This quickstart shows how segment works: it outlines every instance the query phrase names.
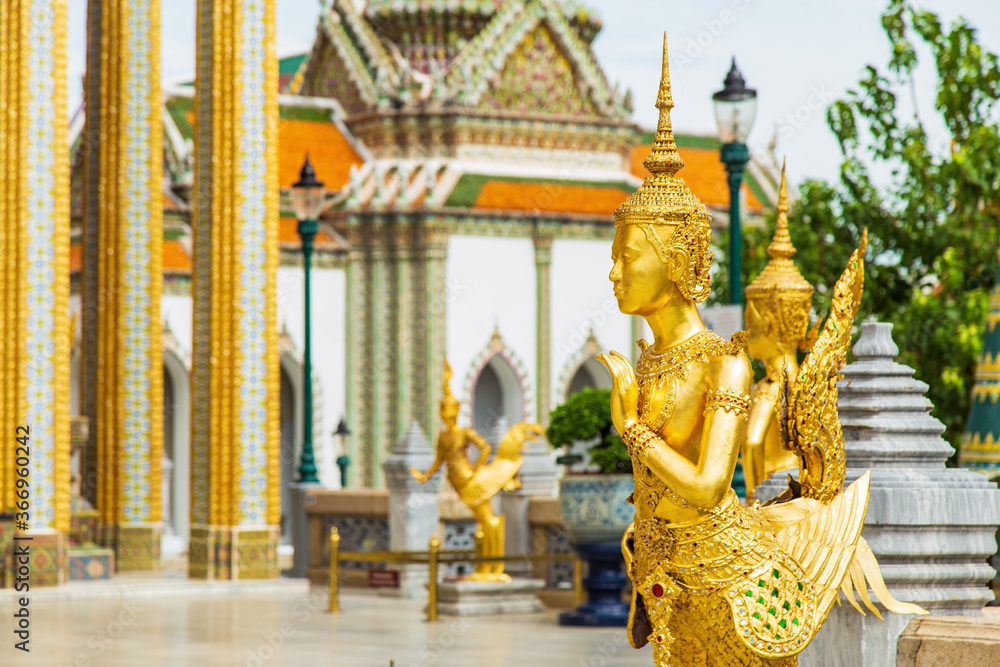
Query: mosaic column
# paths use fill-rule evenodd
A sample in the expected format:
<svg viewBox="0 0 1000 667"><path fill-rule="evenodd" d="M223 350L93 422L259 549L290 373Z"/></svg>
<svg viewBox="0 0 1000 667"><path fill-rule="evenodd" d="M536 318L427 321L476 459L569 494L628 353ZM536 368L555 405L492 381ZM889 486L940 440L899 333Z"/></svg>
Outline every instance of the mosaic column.
<svg viewBox="0 0 1000 667"><path fill-rule="evenodd" d="M70 527L69 357L70 351L68 308L69 284L69 153L67 147L66 91L67 0L2 0L0 8L0 252L0 386L0 511L24 511L15 518L25 522L17 530L30 536L31 586L62 584L66 577L65 537ZM18 488L16 481L27 471L27 487ZM27 499L19 498L18 491L27 488Z"/></svg>
<svg viewBox="0 0 1000 667"><path fill-rule="evenodd" d="M997 275L991 294L981 355L977 367L970 411L961 442L959 454L960 464L980 471L992 477L1000 475L1000 326L1000 266L998 266Z"/></svg>
<svg viewBox="0 0 1000 667"><path fill-rule="evenodd" d="M277 546L280 518L278 330L276 324L276 274L278 258L277 106L277 62L274 50L275 0L199 0L195 108L194 265L192 286L194 306L192 464L192 523L189 553L189 577L205 579L277 578Z"/></svg>
<svg viewBox="0 0 1000 667"><path fill-rule="evenodd" d="M84 479L99 513L101 542L115 550L117 571L158 570L160 565L162 454L162 366L160 304L162 277L162 105L159 82L160 0L103 0L88 3L88 43L86 84L85 177L82 279L84 354L84 411L90 422L90 443Z"/></svg>
<svg viewBox="0 0 1000 667"><path fill-rule="evenodd" d="M415 299L422 303L423 320L414 320L415 360L413 383L414 400L413 407L415 417L433 442L440 428L439 405L443 383L443 361L446 351L448 303L452 300L460 286L448 285L446 265L448 244L448 231L440 221L424 220L420 238L420 279L415 286Z"/></svg>
<svg viewBox="0 0 1000 667"><path fill-rule="evenodd" d="M534 237L536 273L536 344L537 352L536 375L538 379L536 420L542 424L548 426L551 397L551 297L550 272L552 257L552 237Z"/></svg>

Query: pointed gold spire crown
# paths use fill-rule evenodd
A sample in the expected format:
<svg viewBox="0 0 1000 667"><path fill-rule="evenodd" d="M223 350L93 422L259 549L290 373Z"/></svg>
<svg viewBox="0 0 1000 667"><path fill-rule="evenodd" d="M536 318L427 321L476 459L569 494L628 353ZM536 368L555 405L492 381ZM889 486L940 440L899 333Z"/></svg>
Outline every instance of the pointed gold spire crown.
<svg viewBox="0 0 1000 667"><path fill-rule="evenodd" d="M708 229L711 219L709 211L676 173L685 165L677 150L669 112L674 106L670 83L667 50L667 36L664 32L661 79L656 105L660 111L657 129L650 153L643 163L650 174L639 188L626 199L613 214L616 226L633 224L674 225L694 221Z"/></svg>
<svg viewBox="0 0 1000 667"><path fill-rule="evenodd" d="M789 234L787 213L789 209L787 194L785 167L783 162L780 183L775 234L768 248L768 253L771 258L765 268L746 289L747 298L762 296L774 291L780 296L796 296L811 299L813 287L807 282L791 259L796 252Z"/></svg>
<svg viewBox="0 0 1000 667"><path fill-rule="evenodd" d="M775 234L768 248L770 260L764 269L745 290L747 301L753 302L755 311L765 318L774 322L778 329L768 334L788 345L797 345L803 340L808 329L811 300L814 289L804 278L792 259L796 251L789 234L787 213L789 209L785 170L783 162L780 183Z"/></svg>
<svg viewBox="0 0 1000 667"><path fill-rule="evenodd" d="M446 404L458 404L459 402L453 395L451 391L450 384L452 372L446 356L443 358L443 395L440 403L442 407Z"/></svg>

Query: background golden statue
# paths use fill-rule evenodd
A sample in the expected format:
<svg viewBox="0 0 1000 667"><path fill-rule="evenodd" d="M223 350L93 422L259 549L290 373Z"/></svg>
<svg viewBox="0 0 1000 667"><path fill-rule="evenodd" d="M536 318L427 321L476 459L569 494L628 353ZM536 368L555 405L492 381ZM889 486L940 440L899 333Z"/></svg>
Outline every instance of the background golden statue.
<svg viewBox="0 0 1000 667"><path fill-rule="evenodd" d="M752 390L746 440L742 450L742 457L748 503L753 503L755 488L774 472L798 467L798 458L795 453L785 447L777 417L781 400L780 389L783 376L794 378L799 373L798 350L808 348L807 336L813 288L803 277L791 259L796 251L789 236L787 214L788 208L785 169L782 165L775 234L767 250L771 258L765 268L746 289L745 322L748 334L747 351L750 356L764 362L766 375Z"/></svg>
<svg viewBox="0 0 1000 667"><path fill-rule="evenodd" d="M457 425L459 402L450 391L451 370L446 358L444 364L443 397L440 403L440 413L444 426L437 439L435 459L425 473L410 468L410 474L422 484L435 474L443 463L446 467L448 481L475 516L482 537L481 556L496 557L504 555L504 517L495 515L490 501L500 489L513 490L521 486L516 477L523 462L523 449L526 441L545 433L542 425L522 422L512 426L498 444L495 457L489 462L492 447L481 435L471 428L462 428ZM504 573L504 562L477 563L474 573L468 579L483 581L509 581L510 577ZM474 464L470 461L467 450L470 444L477 447L480 453Z"/></svg>
<svg viewBox="0 0 1000 667"><path fill-rule="evenodd" d="M922 613L921 608L896 602L885 589L874 557L860 536L868 501L868 473L844 492L843 440L836 408L836 385L860 299L863 276L863 247L856 252L835 290L833 309L816 346L788 391L786 438L802 464L801 482L768 506L742 506L730 486L739 451L746 437L752 377L742 332L727 342L705 328L696 307L710 289L710 214L676 174L683 166L672 133L669 111L673 107L664 37L662 80L657 100L660 116L651 153L644 163L651 175L615 212L616 233L612 250L614 292L622 313L643 316L655 336L652 346L640 341L642 353L634 371L626 357L614 351L599 357L613 375L611 415L633 459L635 520L621 540L634 591L628 626L629 641L637 648L651 642L656 665L760 666L793 664L825 619L841 588L855 606L854 585L870 608L866 579L886 608L903 613Z"/></svg>

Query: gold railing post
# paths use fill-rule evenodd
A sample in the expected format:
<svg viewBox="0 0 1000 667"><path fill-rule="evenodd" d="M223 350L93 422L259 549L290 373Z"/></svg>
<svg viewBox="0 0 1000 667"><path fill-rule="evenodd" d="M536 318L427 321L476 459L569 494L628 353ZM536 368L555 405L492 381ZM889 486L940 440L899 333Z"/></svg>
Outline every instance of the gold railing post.
<svg viewBox="0 0 1000 667"><path fill-rule="evenodd" d="M340 611L338 577L339 579L339 545L340 539L337 527L331 527L329 540L330 544L329 589L329 613L335 613Z"/></svg>
<svg viewBox="0 0 1000 667"><path fill-rule="evenodd" d="M438 553L440 548L440 544L436 532L432 534L429 544L428 571L428 596L427 619L430 622L436 622L438 618L437 600L438 592L438 571Z"/></svg>
<svg viewBox="0 0 1000 667"><path fill-rule="evenodd" d="M583 570L584 564L581 558L577 557L574 562L574 582L575 604L577 606L583 604L584 600L583 577Z"/></svg>

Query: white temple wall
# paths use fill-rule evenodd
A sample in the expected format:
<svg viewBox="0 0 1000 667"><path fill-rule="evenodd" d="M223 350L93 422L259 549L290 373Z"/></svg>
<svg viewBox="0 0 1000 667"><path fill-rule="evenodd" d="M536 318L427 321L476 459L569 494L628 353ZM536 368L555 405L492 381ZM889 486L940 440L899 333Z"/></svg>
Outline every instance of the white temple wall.
<svg viewBox="0 0 1000 667"><path fill-rule="evenodd" d="M193 349L193 307L191 295L162 294L161 299L161 321L164 332L169 329L186 359L189 360Z"/></svg>
<svg viewBox="0 0 1000 667"><path fill-rule="evenodd" d="M318 421L314 435L314 452L321 482L326 488L338 488L340 479L336 459L341 453L340 438L332 435L345 412L346 350L346 272L340 268L314 268L311 273L312 305L312 363L314 380L314 419ZM302 267L279 267L277 279L278 290L277 317L279 332L287 332L294 346L293 357L301 370L304 348L304 285ZM301 448L302 434L297 433L297 449ZM301 406L296 406L297 414L301 413Z"/></svg>
<svg viewBox="0 0 1000 667"><path fill-rule="evenodd" d="M551 272L551 323L552 349L550 357L552 385L551 404L553 409L565 401L565 383L567 376L584 357L586 341L592 330L602 352L614 349L628 356L632 345L631 335L632 318L620 313L608 275L611 270L611 242L607 240L583 240L557 239L553 241Z"/></svg>
<svg viewBox="0 0 1000 667"><path fill-rule="evenodd" d="M463 422L469 417L470 402L468 378L481 354L489 344L495 328L499 330L507 349L522 365L525 399L523 419L535 419L536 366L536 274L533 241L529 238L481 237L450 235L446 271L448 290L447 319L447 354L453 373L452 390L462 403Z"/></svg>

